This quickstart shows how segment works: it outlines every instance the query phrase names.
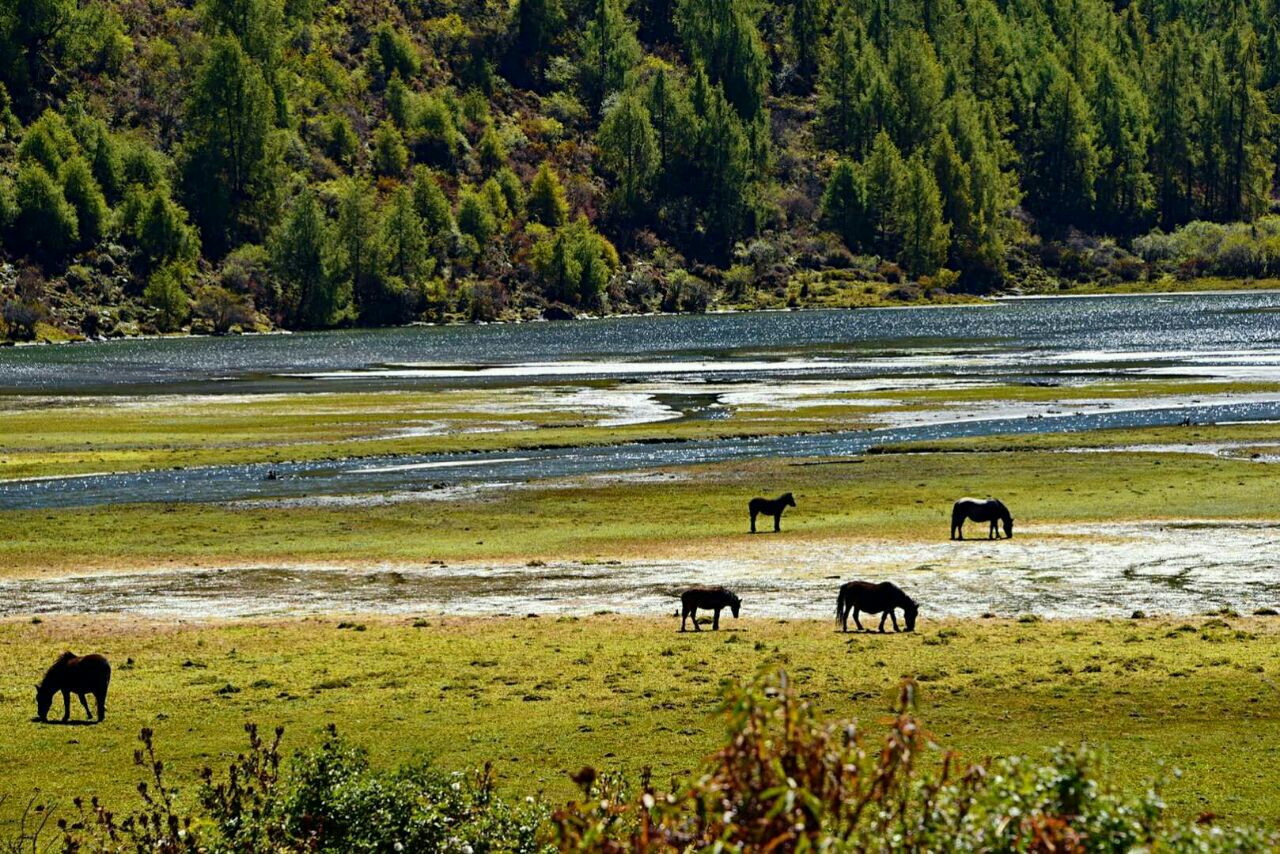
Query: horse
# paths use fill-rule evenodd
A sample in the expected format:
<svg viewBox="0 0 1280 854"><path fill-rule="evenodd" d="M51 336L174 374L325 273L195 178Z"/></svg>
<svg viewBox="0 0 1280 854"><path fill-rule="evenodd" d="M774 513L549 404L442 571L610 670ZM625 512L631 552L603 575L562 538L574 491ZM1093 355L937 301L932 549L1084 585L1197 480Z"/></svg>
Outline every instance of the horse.
<svg viewBox="0 0 1280 854"><path fill-rule="evenodd" d="M963 540L963 525L966 519L978 522L990 522L989 539L1000 539L997 523L1003 523L1006 538L1013 538L1013 518L1010 512L1002 502L993 498L983 500L965 497L957 500L953 506L951 525L951 540Z"/></svg>
<svg viewBox="0 0 1280 854"><path fill-rule="evenodd" d="M42 680L36 687L37 713L40 721L45 722L55 694L61 691L64 701L64 715L61 721L66 722L70 719L70 695L74 692L79 698L89 720L95 719L86 700L86 694L93 694L96 701L98 723L104 719L107 694L111 676L111 666L104 656L96 654L79 657L70 652L64 652L47 671Z"/></svg>
<svg viewBox="0 0 1280 854"><path fill-rule="evenodd" d="M755 497L749 501L750 527L751 533L756 533L756 519L758 515L772 516L774 520L774 532L780 532L780 521L786 506L795 507L796 503L792 494L788 492L775 499L768 499L760 497Z"/></svg>
<svg viewBox="0 0 1280 854"><path fill-rule="evenodd" d="M847 632L847 622L851 611L858 631L865 631L858 618L860 611L882 614L878 630L884 634L886 618L892 619L895 632L899 631L895 609L903 609L906 633L914 631L919 606L897 586L889 582L850 581L840 587L836 608L836 618L841 623L842 631Z"/></svg>
<svg viewBox="0 0 1280 854"><path fill-rule="evenodd" d="M736 594L722 587L717 588L690 588L681 595L682 613L681 632L685 631L686 620L692 615L695 631L701 631L696 614L697 609L714 610L713 630L717 630L721 610L726 607L730 609L735 619L739 616L741 602Z"/></svg>

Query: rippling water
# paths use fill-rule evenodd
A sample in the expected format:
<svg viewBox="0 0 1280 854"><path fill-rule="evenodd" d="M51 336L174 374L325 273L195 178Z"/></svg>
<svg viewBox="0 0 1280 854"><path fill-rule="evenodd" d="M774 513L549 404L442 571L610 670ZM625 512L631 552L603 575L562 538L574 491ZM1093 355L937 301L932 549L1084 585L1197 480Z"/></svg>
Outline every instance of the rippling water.
<svg viewBox="0 0 1280 854"><path fill-rule="evenodd" d="M1280 381L1280 293L1256 293L1009 301L968 307L626 318L581 322L376 330L218 339L166 339L0 350L0 390L13 394L127 393L401 388L479 383L532 384L600 378L670 378L692 385L725 378L739 382L797 376L883 379L980 377L1015 382L1083 382L1116 375L1158 378L1177 376ZM393 492L420 489L436 481L484 485L542 478L772 456L841 456L886 443L1012 433L1071 431L1164 424L1280 420L1280 396L1252 399L1144 403L1112 411L1068 411L1044 418L970 418L871 431L532 451L487 455L416 455L330 462L242 465L0 482L0 508L64 507L145 501L206 501Z"/></svg>
<svg viewBox="0 0 1280 854"><path fill-rule="evenodd" d="M657 371L714 375L719 371L744 376L773 372L840 375L1024 372L1121 369L1194 374L1228 368L1243 376L1280 374L1280 293L1253 292L1232 294L1018 300L971 306L877 310L781 312L698 316L629 317L590 321L477 326L425 327L222 338L178 338L0 349L0 390L10 393L201 392L346 387L409 387L442 382L515 382L537 376L650 375Z"/></svg>

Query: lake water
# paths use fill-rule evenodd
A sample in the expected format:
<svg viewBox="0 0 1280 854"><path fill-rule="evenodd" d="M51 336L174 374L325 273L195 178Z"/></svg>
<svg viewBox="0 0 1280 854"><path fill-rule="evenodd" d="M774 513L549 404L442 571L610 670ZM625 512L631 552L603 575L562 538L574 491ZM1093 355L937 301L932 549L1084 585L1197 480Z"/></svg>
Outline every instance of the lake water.
<svg viewBox="0 0 1280 854"><path fill-rule="evenodd" d="M1280 292L1143 297L1016 300L964 307L617 318L608 320L510 325L409 328L227 338L178 338L0 350L0 392L12 395L117 395L398 389L668 380L686 387L723 382L771 384L789 380L856 379L889 387L911 382L985 381L1060 384L1124 377L1280 381ZM483 455L415 455L306 463L220 466L23 481L0 481L0 508L62 507L143 501L202 501L370 494L419 490L440 482L479 485L746 458L851 455L883 443L1016 433L1070 431L1166 424L1280 420L1280 395L1244 399L1162 402L1106 410L1071 410L1043 418L1007 417L973 418L840 433L528 451Z"/></svg>

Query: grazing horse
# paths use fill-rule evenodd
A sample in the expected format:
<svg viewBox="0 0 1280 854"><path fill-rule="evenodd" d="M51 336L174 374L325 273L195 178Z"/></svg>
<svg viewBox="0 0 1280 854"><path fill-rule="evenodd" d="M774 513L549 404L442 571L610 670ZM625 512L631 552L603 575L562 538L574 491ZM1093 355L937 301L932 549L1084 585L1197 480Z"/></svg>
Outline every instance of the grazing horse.
<svg viewBox="0 0 1280 854"><path fill-rule="evenodd" d="M36 686L37 711L39 720L44 722L56 693L61 692L64 700L63 723L70 719L70 694L75 693L79 698L90 721L94 719L86 699L86 694L94 694L98 711L97 719L100 723L105 717L105 706L111 674L111 666L105 657L95 654L79 657L70 652L64 652L47 671L41 683Z"/></svg>
<svg viewBox="0 0 1280 854"><path fill-rule="evenodd" d="M858 618L860 611L882 614L878 630L884 634L886 617L892 620L895 632L899 631L895 610L900 607L904 612L905 631L910 632L914 630L918 609L917 603L891 582L850 581L841 586L836 607L836 616L844 632L848 632L847 623L851 611L858 631L865 631Z"/></svg>
<svg viewBox="0 0 1280 854"><path fill-rule="evenodd" d="M736 594L724 588L692 588L681 594L682 612L681 632L685 631L686 620L692 615L695 632L700 630L696 613L698 608L714 611L713 630L717 630L721 610L726 607L730 609L735 619L739 616L741 602Z"/></svg>
<svg viewBox="0 0 1280 854"><path fill-rule="evenodd" d="M997 524L1002 522L1006 538L1013 538L1013 518L1010 512L1002 502L991 497L985 500L965 497L956 501L953 507L951 523L951 540L963 540L963 525L966 519L978 522L990 522L989 539L999 539Z"/></svg>
<svg viewBox="0 0 1280 854"><path fill-rule="evenodd" d="M750 527L751 533L756 533L756 519L758 515L772 516L774 520L774 532L780 532L780 521L786 506L795 507L796 503L792 494L788 492L775 499L768 499L760 497L755 497L749 501Z"/></svg>

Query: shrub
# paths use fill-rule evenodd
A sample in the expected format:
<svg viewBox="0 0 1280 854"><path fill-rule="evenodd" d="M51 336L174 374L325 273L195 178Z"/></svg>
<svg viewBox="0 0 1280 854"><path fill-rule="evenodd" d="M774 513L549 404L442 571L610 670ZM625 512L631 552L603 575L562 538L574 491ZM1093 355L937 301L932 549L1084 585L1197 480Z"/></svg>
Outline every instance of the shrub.
<svg viewBox="0 0 1280 854"><path fill-rule="evenodd" d="M185 281L189 276L186 270L178 265L169 264L159 268L152 273L143 292L143 298L147 305L156 311L156 324L160 331L167 332L179 329L189 316L189 301L184 288Z"/></svg>
<svg viewBox="0 0 1280 854"><path fill-rule="evenodd" d="M214 334L225 334L236 326L245 326L252 323L254 314L251 300L245 296L216 285L210 285L202 289L197 295L193 308L194 315L207 323Z"/></svg>
<svg viewBox="0 0 1280 854"><path fill-rule="evenodd" d="M18 176L16 194L16 212L14 229L17 245L24 246L34 259L47 264L61 263L78 239L79 227L75 209L66 201L61 188L40 164L30 163L22 167Z"/></svg>
<svg viewBox="0 0 1280 854"><path fill-rule="evenodd" d="M402 134L391 122L383 122L375 131L373 136L372 155L373 167L379 175L398 177L403 175L408 165L409 158Z"/></svg>
<svg viewBox="0 0 1280 854"><path fill-rule="evenodd" d="M577 220L540 240L533 248L532 261L535 272L548 298L588 306L596 306L619 262L616 249L593 229L585 218L580 216Z"/></svg>

